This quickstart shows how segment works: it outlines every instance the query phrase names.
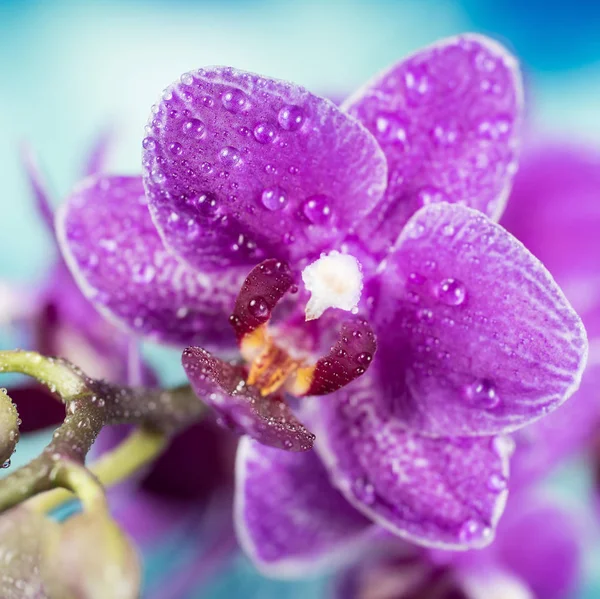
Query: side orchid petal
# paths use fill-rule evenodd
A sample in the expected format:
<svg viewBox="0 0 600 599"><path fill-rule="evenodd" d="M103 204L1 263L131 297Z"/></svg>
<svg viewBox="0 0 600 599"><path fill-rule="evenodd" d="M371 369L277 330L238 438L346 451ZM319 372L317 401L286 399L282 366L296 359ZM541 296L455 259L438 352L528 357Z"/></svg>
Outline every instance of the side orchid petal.
<svg viewBox="0 0 600 599"><path fill-rule="evenodd" d="M57 215L56 227L60 245L67 264L84 294L105 316L135 333L161 341L177 344L200 343L207 346L234 346L235 341L227 320L243 275L233 272L216 276L209 276L192 270L166 250L151 220L141 179L137 177L93 177L85 180L70 196Z"/></svg>
<svg viewBox="0 0 600 599"><path fill-rule="evenodd" d="M306 451L312 448L314 437L297 419L280 395L272 394L263 396L258 389L244 381L242 369L214 357L203 349L196 347L190 347L183 351L182 363L187 376L197 396L216 411L222 424L241 434L246 434L266 445L294 452Z"/></svg>
<svg viewBox="0 0 600 599"><path fill-rule="evenodd" d="M387 157L389 185L384 199L359 228L359 237L377 254L385 253L411 215L423 205L442 201L467 204L496 219L502 212L516 167L516 155L523 103L522 80L516 60L498 43L479 35L465 35L444 40L416 53L383 72L343 103L342 108L362 122L376 137Z"/></svg>
<svg viewBox="0 0 600 599"><path fill-rule="evenodd" d="M395 247L382 265L380 279L372 284L375 305L370 318L378 338L378 353L373 365L381 395L375 399L412 430L431 435L474 435L513 431L541 417L560 405L578 388L587 356L587 339L581 321L543 265L501 227L477 211L461 206L444 203L423 208L413 216L401 234Z"/></svg>
<svg viewBox="0 0 600 599"><path fill-rule="evenodd" d="M430 438L408 431L390 414L374 408L374 395L380 393L369 372L358 381L331 397L311 400L318 416L311 421L316 435L316 447L328 470L334 484L354 507L386 529L412 542L426 546L451 549L464 549L484 546L492 541L495 527L504 507L508 474L508 458L512 448L510 440L504 437Z"/></svg>
<svg viewBox="0 0 600 599"><path fill-rule="evenodd" d="M315 452L297 454L266 447L245 436L239 443L236 467L235 520L238 537L242 547L263 573L279 577L297 577L315 572L352 559L354 552L366 539L366 532L371 529L370 522L352 507L330 484L327 473Z"/></svg>
<svg viewBox="0 0 600 599"><path fill-rule="evenodd" d="M250 265L270 257L289 260L292 264L309 255L315 255L339 239L379 201L385 190L387 170L385 158L375 139L363 126L328 100L314 95L296 85L225 67L212 67L187 74L166 90L161 101L154 107L144 142L144 181L149 197L152 216L167 246L194 267L213 270L221 265Z"/></svg>

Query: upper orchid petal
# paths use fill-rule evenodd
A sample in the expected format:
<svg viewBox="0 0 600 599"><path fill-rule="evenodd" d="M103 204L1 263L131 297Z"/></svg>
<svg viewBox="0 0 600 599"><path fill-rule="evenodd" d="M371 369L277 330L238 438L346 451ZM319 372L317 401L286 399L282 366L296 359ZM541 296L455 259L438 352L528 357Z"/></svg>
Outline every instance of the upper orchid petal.
<svg viewBox="0 0 600 599"><path fill-rule="evenodd" d="M555 278L584 321L590 337L600 334L600 271L598 267L598 258L600 252L600 156L597 152L555 143L530 149L524 153L502 224L542 261Z"/></svg>
<svg viewBox="0 0 600 599"><path fill-rule="evenodd" d="M69 267L84 294L105 316L140 335L145 335L160 341L178 344L201 343L207 346L234 345L235 340L227 320L243 275L235 271L209 276L192 270L166 250L151 220L141 179L137 177L93 177L85 180L72 194L57 215L56 227L62 251Z"/></svg>
<svg viewBox="0 0 600 599"><path fill-rule="evenodd" d="M409 428L429 435L457 435L490 434L515 430L537 419L562 404L578 387L587 356L587 339L581 321L542 264L501 227L477 211L461 206L444 203L424 207L411 218L384 264L378 281L371 282L374 305L370 319L378 338L378 352L372 366L380 393L374 398Z"/></svg>
<svg viewBox="0 0 600 599"><path fill-rule="evenodd" d="M410 56L379 75L346 101L341 107L360 120L375 136L386 154L389 169L387 190L384 200L358 228L360 239L377 254L385 253L411 215L425 204L443 201L466 204L496 219L502 213L514 172L522 107L522 81L516 60L498 43L479 35L465 35L441 41Z"/></svg>
<svg viewBox="0 0 600 599"><path fill-rule="evenodd" d="M505 502L508 472L508 458L513 445L505 437L436 438L426 437L404 429L388 411L374 408L374 396L379 392L369 372L352 385L329 398L315 398L313 406L318 416L311 424L316 436L316 447L330 474L333 483L357 509L391 532L420 545L457 549L484 546L493 540L493 532Z"/></svg>
<svg viewBox="0 0 600 599"><path fill-rule="evenodd" d="M313 95L297 85L229 68L213 67L187 74L166 90L161 101L154 107L144 142L144 179L153 218L167 246L192 265L204 269L216 269L219 265L254 264L270 257L287 259L292 262L318 253L339 239L379 201L385 190L387 169L385 158L375 139L363 126L328 100Z"/></svg>
<svg viewBox="0 0 600 599"><path fill-rule="evenodd" d="M281 577L314 575L315 571L353 557L352 549L361 546L371 523L352 507L330 484L327 473L315 452L291 453L267 447L245 436L239 444L236 468L235 518L238 537L244 550L264 573Z"/></svg>
<svg viewBox="0 0 600 599"><path fill-rule="evenodd" d="M266 445L295 452L308 450L312 448L314 437L297 419L280 395L270 394L263 396L257 388L246 383L243 377L243 369L214 357L203 349L196 347L190 347L183 351L182 363L193 389L200 399L216 410L222 423L237 432L247 434Z"/></svg>

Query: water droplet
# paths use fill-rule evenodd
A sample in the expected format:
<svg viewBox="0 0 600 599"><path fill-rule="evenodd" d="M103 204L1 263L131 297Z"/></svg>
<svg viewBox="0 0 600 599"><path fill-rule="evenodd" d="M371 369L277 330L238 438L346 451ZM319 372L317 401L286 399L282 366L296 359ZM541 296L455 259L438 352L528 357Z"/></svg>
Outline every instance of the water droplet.
<svg viewBox="0 0 600 599"><path fill-rule="evenodd" d="M259 319L265 319L269 316L270 312L269 307L265 299L259 296L249 301L248 308L252 315Z"/></svg>
<svg viewBox="0 0 600 599"><path fill-rule="evenodd" d="M272 142L275 137L275 130L270 124L262 122L256 125L253 131L254 138L261 144L266 144Z"/></svg>
<svg viewBox="0 0 600 599"><path fill-rule="evenodd" d="M436 289L437 296L440 302L449 306L457 306L463 304L466 298L466 290L464 284L459 280L452 278L447 278L440 282Z"/></svg>
<svg viewBox="0 0 600 599"><path fill-rule="evenodd" d="M439 147L448 147L454 145L458 138L459 133L457 128L451 125L437 125L430 131L430 136L434 144Z"/></svg>
<svg viewBox="0 0 600 599"><path fill-rule="evenodd" d="M356 361L360 364L365 365L369 365L372 360L372 354L368 352L362 352L356 357Z"/></svg>
<svg viewBox="0 0 600 599"><path fill-rule="evenodd" d="M180 78L181 82L186 85L192 85L194 81L194 79L192 73L187 72L189 73L184 73Z"/></svg>
<svg viewBox="0 0 600 599"><path fill-rule="evenodd" d="M506 477L501 473L494 473L489 476L487 487L492 491L502 491L506 489L508 482Z"/></svg>
<svg viewBox="0 0 600 599"><path fill-rule="evenodd" d="M280 109L278 116L278 122L282 129L289 131L296 131L301 127L305 118L304 111L300 106L288 105Z"/></svg>
<svg viewBox="0 0 600 599"><path fill-rule="evenodd" d="M377 138L383 142L401 145L406 145L407 141L407 122L396 114L384 114L386 113L378 115L375 122L375 126L378 133Z"/></svg>
<svg viewBox="0 0 600 599"><path fill-rule="evenodd" d="M418 191L417 195L417 199L420 204L424 206L431 204L444 202L448 202L449 200L445 193L438 188L431 186L425 186Z"/></svg>
<svg viewBox="0 0 600 599"><path fill-rule="evenodd" d="M199 213L205 216L210 216L214 215L217 210L218 204L216 197L210 192L206 192L192 199L191 203L196 209Z"/></svg>
<svg viewBox="0 0 600 599"><path fill-rule="evenodd" d="M304 203L302 207L303 215L312 223L318 225L324 225L328 223L331 217L331 207L330 200L327 196L319 194L309 197Z"/></svg>
<svg viewBox="0 0 600 599"><path fill-rule="evenodd" d="M406 97L410 105L416 105L423 101L424 97L430 92L431 88L429 78L425 70L425 67L416 67L405 72L404 81L406 89Z"/></svg>
<svg viewBox="0 0 600 599"><path fill-rule="evenodd" d="M368 505L374 504L376 498L374 486L364 477L360 477L355 480L352 485L352 490L356 498Z"/></svg>
<svg viewBox="0 0 600 599"><path fill-rule="evenodd" d="M219 156L222 163L226 166L235 166L239 164L241 160L241 156L239 150L232 146L226 146L220 151Z"/></svg>
<svg viewBox="0 0 600 599"><path fill-rule="evenodd" d="M419 310L418 309L417 315L418 319L424 322L428 323L432 321L433 319L433 312L429 309L424 308Z"/></svg>
<svg viewBox="0 0 600 599"><path fill-rule="evenodd" d="M143 263L134 265L132 272L132 277L135 282L142 283L147 283L151 282L154 278L156 271L153 265L148 263Z"/></svg>
<svg viewBox="0 0 600 599"><path fill-rule="evenodd" d="M234 113L238 113L245 109L247 104L247 95L240 89L234 88L224 93L221 99L224 108L230 112Z"/></svg>
<svg viewBox="0 0 600 599"><path fill-rule="evenodd" d="M423 285L426 281L426 277L421 274L416 272L413 272L408 275L408 282L414 285Z"/></svg>
<svg viewBox="0 0 600 599"><path fill-rule="evenodd" d="M172 142L174 143L169 144L168 148L171 154L176 155L181 155L182 151L182 147L180 143L176 142Z"/></svg>
<svg viewBox="0 0 600 599"><path fill-rule="evenodd" d="M201 120L194 118L184 121L182 128L183 133L197 139L201 138L204 135L206 128L205 124Z"/></svg>
<svg viewBox="0 0 600 599"><path fill-rule="evenodd" d="M9 459L3 463L1 467L2 469L6 469L10 467L11 465L11 460Z"/></svg>
<svg viewBox="0 0 600 599"><path fill-rule="evenodd" d="M274 186L273 187L265 188L261 195L261 202L265 208L271 211L281 210L285 206L287 199L285 192L280 186Z"/></svg>
<svg viewBox="0 0 600 599"><path fill-rule="evenodd" d="M154 182L158 184L164 183L166 181L166 177L165 175L160 169L154 168L151 172L151 177Z"/></svg>
<svg viewBox="0 0 600 599"><path fill-rule="evenodd" d="M474 519L468 519L461 527L459 533L460 542L470 543L487 539L491 534L491 529L481 522Z"/></svg>
<svg viewBox="0 0 600 599"><path fill-rule="evenodd" d="M152 137L145 137L143 140L142 144L144 149L150 150L154 150L156 147L156 140Z"/></svg>
<svg viewBox="0 0 600 599"><path fill-rule="evenodd" d="M493 382L487 379L482 379L472 384L465 387L464 394L467 401L478 406L482 406L488 410L497 406L500 400Z"/></svg>

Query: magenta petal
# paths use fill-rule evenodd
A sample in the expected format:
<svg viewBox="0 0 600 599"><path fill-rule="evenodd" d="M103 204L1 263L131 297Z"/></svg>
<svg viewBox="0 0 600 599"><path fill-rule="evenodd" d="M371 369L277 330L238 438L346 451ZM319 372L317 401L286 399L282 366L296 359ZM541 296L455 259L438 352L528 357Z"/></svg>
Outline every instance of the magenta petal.
<svg viewBox="0 0 600 599"><path fill-rule="evenodd" d="M141 178L135 177L101 177L87 179L72 194L57 216L57 231L64 256L82 291L104 315L133 331L160 341L178 344L201 343L210 347L235 344L235 339L227 320L244 274L237 271L211 276L196 272L183 264L165 248L150 218Z"/></svg>
<svg viewBox="0 0 600 599"><path fill-rule="evenodd" d="M531 485L533 481L549 473L564 460L589 447L597 433L600 420L600 405L598 388L600 388L600 347L592 342L588 363L584 373L580 387L570 400L550 415L514 433L516 448L511 464L511 489L524 488Z"/></svg>
<svg viewBox="0 0 600 599"><path fill-rule="evenodd" d="M468 35L444 40L420 51L393 66L368 83L341 106L357 118L374 134L386 154L389 170L389 185L384 199L359 229L360 236L375 253L385 253L411 215L425 204L443 201L466 204L496 219L502 212L516 167L516 156L522 109L522 81L516 61L501 45L482 36Z"/></svg>
<svg viewBox="0 0 600 599"><path fill-rule="evenodd" d="M254 264L266 258L297 260L314 254L338 240L379 201L385 190L387 172L385 158L376 141L362 125L340 110L330 101L313 95L296 85L229 68L213 67L187 74L167 89L161 101L154 107L144 142L144 180L149 196L152 216L167 245L193 266L207 269L229 264Z"/></svg>
<svg viewBox="0 0 600 599"><path fill-rule="evenodd" d="M199 347L190 347L183 351L182 361L186 374L195 392L202 401L215 409L224 425L241 434L247 434L266 445L294 452L306 451L312 448L314 437L297 419L281 397L274 395L262 396L259 391L244 381L242 369L214 357Z"/></svg>
<svg viewBox="0 0 600 599"><path fill-rule="evenodd" d="M393 533L421 545L444 548L464 548L485 546L492 540L496 524L505 504L508 472L508 458L513 445L505 437L431 438L408 431L389 413L373 408L374 396L380 393L368 372L352 385L332 396L311 400L319 418L310 421L317 437L316 447L326 466L335 485L357 509Z"/></svg>
<svg viewBox="0 0 600 599"><path fill-rule="evenodd" d="M351 560L354 555L353 549L363 544L370 522L358 512L331 486L326 472L317 455L312 451L300 454L281 451L264 446L246 437L240 441L236 466L235 520L238 537L243 549L253 560L259 569L269 575L284 577L314 575L318 570Z"/></svg>
<svg viewBox="0 0 600 599"><path fill-rule="evenodd" d="M378 353L371 368L376 374L382 394L376 399L413 430L432 435L456 435L489 434L515 430L540 417L562 404L578 387L587 355L587 341L581 321L542 264L501 227L475 210L451 204L438 204L423 208L412 217L386 261L375 295L375 307L370 319L378 337Z"/></svg>
<svg viewBox="0 0 600 599"><path fill-rule="evenodd" d="M600 254L600 204L598 200L600 187L600 153L562 143L555 142L544 146L530 149L524 153L502 224L542 261L556 279L575 308L582 316L590 337L600 334L600 273L598 258Z"/></svg>

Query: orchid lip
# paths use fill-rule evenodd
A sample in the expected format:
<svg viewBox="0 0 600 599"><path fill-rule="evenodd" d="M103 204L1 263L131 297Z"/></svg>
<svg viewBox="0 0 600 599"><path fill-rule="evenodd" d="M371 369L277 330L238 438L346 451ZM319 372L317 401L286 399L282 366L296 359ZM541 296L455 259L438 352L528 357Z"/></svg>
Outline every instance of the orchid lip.
<svg viewBox="0 0 600 599"><path fill-rule="evenodd" d="M370 364L376 348L375 335L364 319L353 318L343 324L338 341L325 356L311 363L308 357L289 350L271 335L268 326L272 311L288 290L293 286L294 278L286 262L271 259L263 262L252 270L243 284L237 299L230 321L236 332L242 356L249 365L248 384L255 385L264 397L282 388L297 396L332 393L364 373ZM323 256L304 270L303 279L309 282L308 289L314 292L311 300L324 292L329 294L328 300L321 295L317 302L334 300L331 306L352 308L358 301L362 287L362 276L358 261L352 256L333 252ZM332 274L333 278L329 282L322 279ZM322 314L324 310L322 302L318 308ZM308 313L311 302L307 306Z"/></svg>

